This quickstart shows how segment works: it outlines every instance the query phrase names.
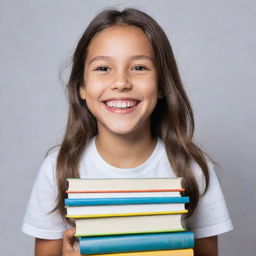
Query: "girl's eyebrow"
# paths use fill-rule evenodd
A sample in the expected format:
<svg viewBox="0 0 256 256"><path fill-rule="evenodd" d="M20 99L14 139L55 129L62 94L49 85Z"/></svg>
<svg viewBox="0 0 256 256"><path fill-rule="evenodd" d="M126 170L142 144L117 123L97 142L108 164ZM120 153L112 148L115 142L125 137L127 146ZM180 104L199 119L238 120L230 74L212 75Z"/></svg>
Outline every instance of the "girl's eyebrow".
<svg viewBox="0 0 256 256"><path fill-rule="evenodd" d="M110 56L96 56L94 57L89 61L88 65L89 65L93 62L99 60L111 60L114 58ZM135 60L143 59L147 59L154 63L154 61L152 57L145 55L134 55L130 57L130 59Z"/></svg>

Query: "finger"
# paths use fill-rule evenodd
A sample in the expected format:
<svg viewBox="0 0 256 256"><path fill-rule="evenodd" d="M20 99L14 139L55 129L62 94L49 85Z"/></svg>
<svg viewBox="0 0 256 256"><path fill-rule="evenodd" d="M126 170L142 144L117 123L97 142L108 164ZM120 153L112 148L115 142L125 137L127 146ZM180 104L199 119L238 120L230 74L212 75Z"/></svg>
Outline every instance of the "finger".
<svg viewBox="0 0 256 256"><path fill-rule="evenodd" d="M63 251L69 250L73 250L74 239L74 235L76 231L75 229L69 229L65 231L63 237Z"/></svg>

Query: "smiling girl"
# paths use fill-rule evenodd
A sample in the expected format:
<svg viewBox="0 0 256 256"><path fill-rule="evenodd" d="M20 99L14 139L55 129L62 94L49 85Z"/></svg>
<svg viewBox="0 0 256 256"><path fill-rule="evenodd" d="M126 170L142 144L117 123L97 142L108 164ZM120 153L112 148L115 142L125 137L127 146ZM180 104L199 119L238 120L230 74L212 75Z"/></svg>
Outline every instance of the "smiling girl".
<svg viewBox="0 0 256 256"><path fill-rule="evenodd" d="M73 230L67 230L73 225L65 217L64 200L67 188L66 178L132 178L183 177L185 193L192 200L188 207L189 213L183 220L184 226L193 231L196 239L195 248L195 256L218 256L217 236L232 229L232 225L221 189L210 158L192 141L194 126L193 113L187 96L183 88L170 44L163 30L152 18L143 12L130 8L120 12L112 9L103 11L94 18L79 41L74 54L72 70L67 87L69 98L69 114L65 136L59 149L48 155L41 167L32 192L23 224L23 232L36 237L35 252L36 256L79 255L72 245Z"/></svg>

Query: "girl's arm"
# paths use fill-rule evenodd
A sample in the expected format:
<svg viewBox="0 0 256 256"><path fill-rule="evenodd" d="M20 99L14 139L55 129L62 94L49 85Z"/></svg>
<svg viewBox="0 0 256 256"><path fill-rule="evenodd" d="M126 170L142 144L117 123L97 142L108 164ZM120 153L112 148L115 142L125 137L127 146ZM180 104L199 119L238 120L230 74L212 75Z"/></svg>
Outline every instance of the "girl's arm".
<svg viewBox="0 0 256 256"><path fill-rule="evenodd" d="M48 240L36 238L35 245L35 256L80 256L79 252L74 250L73 246L74 242L74 236L75 230L73 229L68 229L64 234L63 239L53 240Z"/></svg>
<svg viewBox="0 0 256 256"><path fill-rule="evenodd" d="M62 247L63 239L53 240L49 240L36 238L35 243L35 256L62 256Z"/></svg>
<svg viewBox="0 0 256 256"><path fill-rule="evenodd" d="M195 239L195 243L194 252L195 256L218 256L218 240L217 236L214 236L210 237L198 239Z"/></svg>

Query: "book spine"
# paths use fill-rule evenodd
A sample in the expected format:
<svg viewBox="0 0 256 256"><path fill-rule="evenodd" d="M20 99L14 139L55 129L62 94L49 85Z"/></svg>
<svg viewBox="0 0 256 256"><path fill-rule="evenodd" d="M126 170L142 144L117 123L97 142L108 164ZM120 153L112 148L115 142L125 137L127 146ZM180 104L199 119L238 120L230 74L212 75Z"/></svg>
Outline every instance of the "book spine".
<svg viewBox="0 0 256 256"><path fill-rule="evenodd" d="M154 204L175 203L188 203L189 201L189 197L133 197L129 198L84 198L78 199L72 198L74 199L66 198L65 201L65 205L68 206L82 206L103 205L114 205L135 204Z"/></svg>
<svg viewBox="0 0 256 256"><path fill-rule="evenodd" d="M188 231L189 232L173 233L147 234L139 235L126 235L116 236L94 237L84 237L80 238L80 254L102 254L127 252L144 251L168 250L173 249L179 249L194 248L194 237L192 232Z"/></svg>
<svg viewBox="0 0 256 256"><path fill-rule="evenodd" d="M153 251L135 252L122 253L118 253L110 254L110 256L194 256L193 249L181 249L177 250L169 250ZM106 256L106 254L95 254L92 256Z"/></svg>

